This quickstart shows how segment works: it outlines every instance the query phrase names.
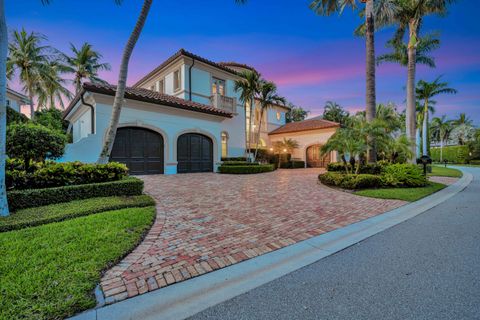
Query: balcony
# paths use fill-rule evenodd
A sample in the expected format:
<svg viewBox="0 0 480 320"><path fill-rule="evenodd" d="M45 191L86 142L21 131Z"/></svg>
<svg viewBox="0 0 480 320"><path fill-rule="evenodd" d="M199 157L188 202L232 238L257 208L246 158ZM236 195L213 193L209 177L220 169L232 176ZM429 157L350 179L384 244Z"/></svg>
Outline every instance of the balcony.
<svg viewBox="0 0 480 320"><path fill-rule="evenodd" d="M223 96L219 94L215 94L210 97L210 98L212 106L219 109L229 112L234 113L236 113L236 98L231 97Z"/></svg>

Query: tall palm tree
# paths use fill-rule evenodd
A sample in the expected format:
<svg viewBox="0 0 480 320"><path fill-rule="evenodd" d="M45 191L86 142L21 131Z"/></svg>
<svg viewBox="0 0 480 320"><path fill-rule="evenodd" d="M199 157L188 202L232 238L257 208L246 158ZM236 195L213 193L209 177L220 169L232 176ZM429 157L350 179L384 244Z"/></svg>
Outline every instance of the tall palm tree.
<svg viewBox="0 0 480 320"><path fill-rule="evenodd" d="M67 72L67 68L58 61L51 61L49 65L47 72L40 80L37 84L36 90L36 94L38 97L38 108L46 108L55 109L57 104L60 105L61 109L64 109L64 105L63 98L71 99L72 95L70 91L66 88L67 82L61 75Z"/></svg>
<svg viewBox="0 0 480 320"><path fill-rule="evenodd" d="M71 44L70 47L72 52L71 56L64 54L61 55L67 67L67 72L72 73L74 76L73 82L77 93L81 90L83 81L87 79L92 82L97 82L104 83L106 82L98 77L98 72L104 70L110 70L110 64L101 62L102 56L99 52L94 50L91 44L85 42L80 49Z"/></svg>
<svg viewBox="0 0 480 320"><path fill-rule="evenodd" d="M416 106L415 89L415 79L417 58L416 57L416 52L419 42L420 29L424 18L430 15L445 15L449 4L454 2L454 0L397 0L397 9L393 18L390 22L398 26L393 40L395 45L400 45L407 31L408 31L407 56L407 83L406 88L407 93L406 124L406 135L414 142L415 138L415 127L416 121L415 110ZM412 157L409 162L414 162L416 157ZM415 151L415 146L413 146L411 151Z"/></svg>
<svg viewBox="0 0 480 320"><path fill-rule="evenodd" d="M260 116L257 135L256 140L256 144L254 157L254 161L256 161L261 131L263 116L266 110L272 106L272 104L279 104L286 105L286 98L282 97L277 94L277 89L276 85L272 82L266 81L261 81L258 98L260 103Z"/></svg>
<svg viewBox="0 0 480 320"><path fill-rule="evenodd" d="M240 92L240 99L245 106L246 128L245 142L246 144L246 152L250 149L253 142L253 116L255 105L255 97L259 94L262 81L261 76L258 72L254 71L247 70L240 72L240 79L235 81L234 88L235 92ZM247 110L249 111L247 115Z"/></svg>
<svg viewBox="0 0 480 320"><path fill-rule="evenodd" d="M23 89L28 95L30 102L30 113L32 120L34 116L34 99L37 84L48 75L49 69L49 63L51 56L51 48L40 43L46 39L46 36L33 32L28 33L24 28L20 32L15 30L12 34L12 40L9 45L9 55L7 61L7 73L9 78L17 71L19 78L23 85Z"/></svg>
<svg viewBox="0 0 480 320"><path fill-rule="evenodd" d="M124 49L120 66L118 81L112 111L110 122L102 149L97 163L103 164L108 162L115 139L121 111L124 104L124 98L128 73L128 67L130 58L136 43L140 35L146 21L153 0L144 0L142 8L132 32ZM116 0L117 3L121 3L121 0Z"/></svg>
<svg viewBox="0 0 480 320"><path fill-rule="evenodd" d="M394 1L390 0L361 0L362 3L365 3L365 9L363 13L365 20L364 25L360 28L366 39L366 119L370 122L375 118L376 98L375 67L375 48L374 43L375 23L379 22L378 26L384 26L391 20L394 14L396 6ZM327 16L337 12L341 14L346 7L357 8L357 0L313 0L310 5L310 8L319 15ZM377 159L373 140L371 146L371 150L369 150L369 161L373 162Z"/></svg>
<svg viewBox="0 0 480 320"><path fill-rule="evenodd" d="M443 117L436 117L432 119L432 136L437 138L435 139L440 142L440 162L444 161L443 160L443 149L444 143L448 142L451 133L453 129L452 122L453 121L447 120L445 115L441 116Z"/></svg>
<svg viewBox="0 0 480 320"><path fill-rule="evenodd" d="M427 143L429 107L429 103L432 98L440 94L455 94L458 92L454 89L449 87L447 82L440 82L441 76L439 76L432 82L427 82L423 80L418 81L416 91L417 98L423 100L423 108L422 141L422 149L423 155L428 155Z"/></svg>

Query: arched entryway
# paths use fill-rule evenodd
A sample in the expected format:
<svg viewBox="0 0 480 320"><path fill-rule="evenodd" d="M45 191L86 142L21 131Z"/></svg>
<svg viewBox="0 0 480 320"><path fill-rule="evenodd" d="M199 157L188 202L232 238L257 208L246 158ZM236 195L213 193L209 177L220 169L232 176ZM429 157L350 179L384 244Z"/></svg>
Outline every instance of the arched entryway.
<svg viewBox="0 0 480 320"><path fill-rule="evenodd" d="M319 167L323 168L327 166L331 161L330 153L325 154L327 155L322 156L320 149L321 149L322 145L316 144L318 145L313 145L308 147L306 150L306 161L307 167Z"/></svg>
<svg viewBox="0 0 480 320"><path fill-rule="evenodd" d="M148 129L137 127L123 127L118 128L110 157L110 161L114 161L126 164L129 169L130 174L134 175L153 174L164 174L164 141L162 135L154 131Z"/></svg>
<svg viewBox="0 0 480 320"><path fill-rule="evenodd" d="M213 141L208 137L198 133L187 133L180 135L177 141L177 173L213 172Z"/></svg>

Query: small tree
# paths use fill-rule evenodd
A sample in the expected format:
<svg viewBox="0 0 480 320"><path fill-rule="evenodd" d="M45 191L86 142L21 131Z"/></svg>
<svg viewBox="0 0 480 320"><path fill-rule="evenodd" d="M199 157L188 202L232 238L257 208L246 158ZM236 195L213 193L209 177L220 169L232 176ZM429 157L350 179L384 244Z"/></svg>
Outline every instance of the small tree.
<svg viewBox="0 0 480 320"><path fill-rule="evenodd" d="M48 128L62 132L65 132L68 127L68 121L63 120L62 111L58 109L43 109L43 110L35 112L35 118L34 122L38 124L42 125Z"/></svg>
<svg viewBox="0 0 480 320"><path fill-rule="evenodd" d="M323 115L323 119L339 123L343 125L347 122L350 115L348 111L344 110L340 105L335 102L331 101L327 101L325 105Z"/></svg>
<svg viewBox="0 0 480 320"><path fill-rule="evenodd" d="M38 124L26 123L28 124L16 123L15 124L9 125L7 131L7 153L10 158L18 158L24 160L26 170L30 169L30 160L42 162L48 158L51 159L56 159L61 157L64 153L65 146L67 141L65 135L54 130L50 129Z"/></svg>

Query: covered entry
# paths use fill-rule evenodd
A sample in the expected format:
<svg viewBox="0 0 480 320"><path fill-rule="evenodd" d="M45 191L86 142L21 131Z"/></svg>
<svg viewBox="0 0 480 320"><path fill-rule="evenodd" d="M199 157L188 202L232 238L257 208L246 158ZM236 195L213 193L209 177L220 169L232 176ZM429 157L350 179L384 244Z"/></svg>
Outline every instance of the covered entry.
<svg viewBox="0 0 480 320"><path fill-rule="evenodd" d="M323 168L328 166L327 165L331 162L331 158L330 153L327 154L323 156L321 154L320 148L321 150L322 145L316 144L318 145L313 145L307 148L306 153L306 161L307 167L319 167Z"/></svg>
<svg viewBox="0 0 480 320"><path fill-rule="evenodd" d="M164 174L164 143L162 135L151 130L137 127L126 127L118 129L109 161L114 161L126 164L131 174L135 175L150 174Z"/></svg>
<svg viewBox="0 0 480 320"><path fill-rule="evenodd" d="M193 133L189 133L179 136L177 143L177 173L213 172L213 144L211 139L201 134Z"/></svg>

